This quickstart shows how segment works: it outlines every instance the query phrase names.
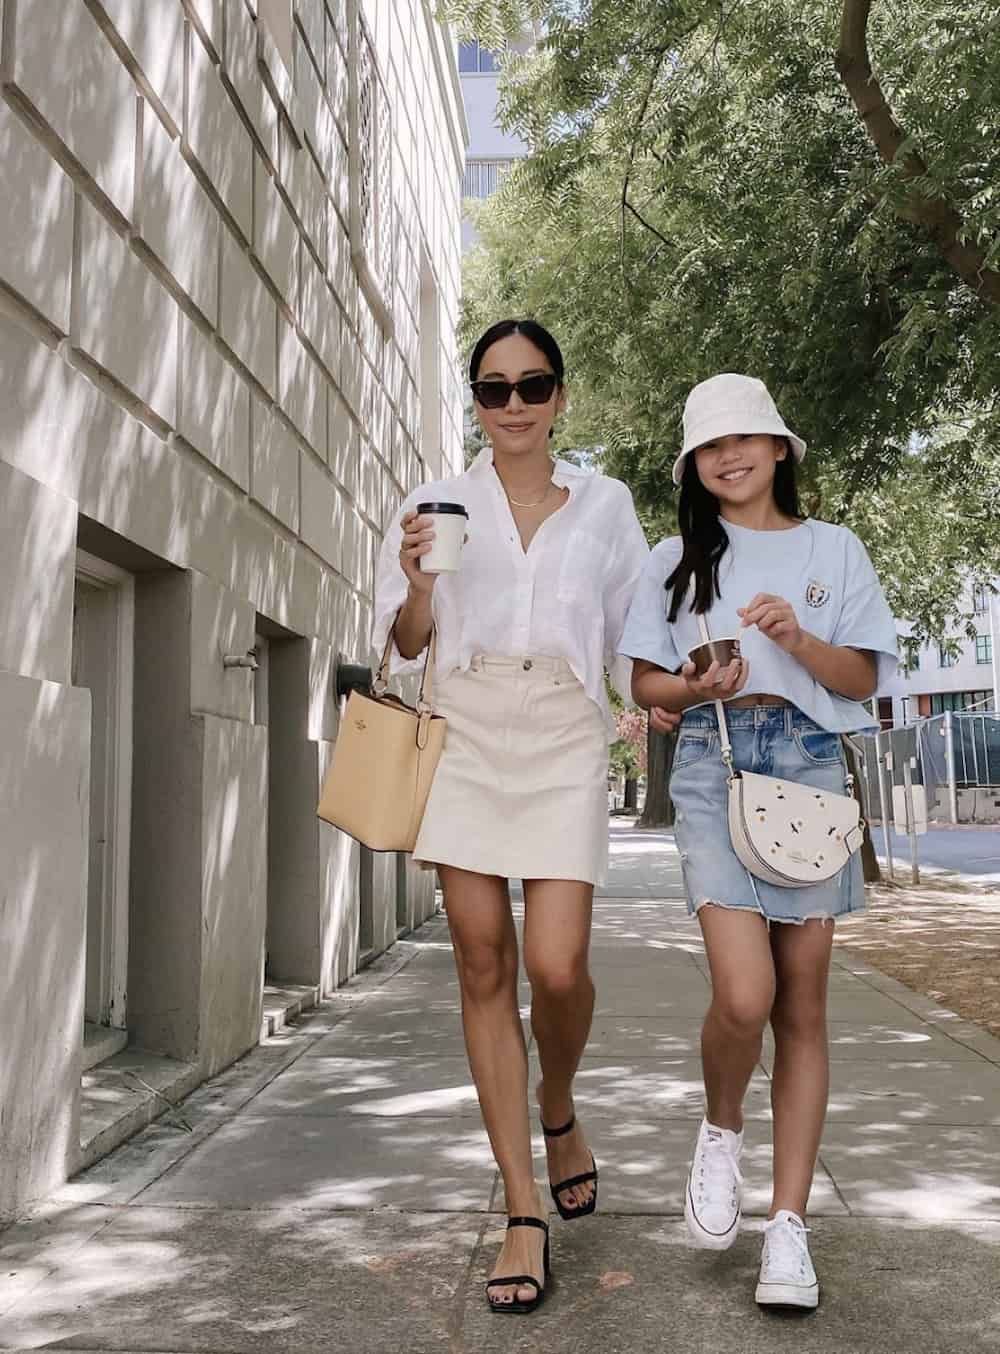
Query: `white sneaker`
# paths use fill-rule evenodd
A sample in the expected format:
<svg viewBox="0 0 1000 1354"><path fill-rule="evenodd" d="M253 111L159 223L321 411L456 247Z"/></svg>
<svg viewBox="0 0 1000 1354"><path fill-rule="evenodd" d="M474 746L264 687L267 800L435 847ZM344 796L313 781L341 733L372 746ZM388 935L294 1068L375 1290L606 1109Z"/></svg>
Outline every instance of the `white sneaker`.
<svg viewBox="0 0 1000 1354"><path fill-rule="evenodd" d="M689 1232L700 1248L723 1250L731 1246L737 1235L741 1218L742 1177L739 1166L743 1143L743 1134L715 1127L703 1118L688 1179L685 1204L685 1218Z"/></svg>
<svg viewBox="0 0 1000 1354"><path fill-rule="evenodd" d="M759 1280L756 1289L756 1301L759 1305L815 1309L819 1301L819 1284L810 1256L806 1237L808 1230L796 1214L788 1210L780 1210L776 1217L765 1225Z"/></svg>

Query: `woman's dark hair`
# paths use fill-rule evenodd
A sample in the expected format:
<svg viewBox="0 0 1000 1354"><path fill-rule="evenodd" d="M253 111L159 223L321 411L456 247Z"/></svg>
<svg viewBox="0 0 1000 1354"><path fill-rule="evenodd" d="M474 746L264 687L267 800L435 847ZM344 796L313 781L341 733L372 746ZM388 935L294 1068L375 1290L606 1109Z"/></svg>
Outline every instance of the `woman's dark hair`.
<svg viewBox="0 0 1000 1354"><path fill-rule="evenodd" d="M672 595L668 617L669 622L674 623L694 578L694 600L690 609L699 614L710 610L715 596L719 597L719 565L728 546L728 537L719 516L719 500L705 488L698 473L695 457L692 452L685 459L680 490L678 521L683 543L682 557L663 585ZM792 518L801 518L796 481L795 459L785 438L787 457L776 463L773 490L774 501L781 512Z"/></svg>
<svg viewBox="0 0 1000 1354"><path fill-rule="evenodd" d="M520 333L538 348L547 358L557 379L557 384L561 387L564 381L564 359L558 343L548 330L532 319L507 319L494 324L481 336L472 352L469 369L470 381L477 381L483 357L492 345L502 339Z"/></svg>

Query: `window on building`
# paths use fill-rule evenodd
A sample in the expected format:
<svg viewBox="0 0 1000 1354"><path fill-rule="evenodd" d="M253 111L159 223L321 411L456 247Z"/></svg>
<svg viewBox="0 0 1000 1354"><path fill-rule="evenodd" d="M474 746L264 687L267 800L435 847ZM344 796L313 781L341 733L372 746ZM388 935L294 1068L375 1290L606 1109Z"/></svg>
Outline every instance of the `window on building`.
<svg viewBox="0 0 1000 1354"><path fill-rule="evenodd" d="M989 601L990 593L985 585L981 584L974 587L973 592L973 607L975 614L984 614L988 612L989 608Z"/></svg>
<svg viewBox="0 0 1000 1354"><path fill-rule="evenodd" d="M897 635L897 644L902 675L907 676L919 670L920 662L920 654L919 645L910 637L902 635Z"/></svg>
<svg viewBox="0 0 1000 1354"><path fill-rule="evenodd" d="M954 654L950 653L944 644L939 644L938 648L939 658L939 668L949 668L955 665L957 660Z"/></svg>
<svg viewBox="0 0 1000 1354"><path fill-rule="evenodd" d="M936 693L930 696L930 715L937 715L950 711L960 711L974 709L981 711L991 709L993 701L993 693L988 690L978 690L976 691Z"/></svg>
<svg viewBox="0 0 1000 1354"><path fill-rule="evenodd" d="M976 662L979 664L987 664L992 663L992 636L988 634L976 636Z"/></svg>
<svg viewBox="0 0 1000 1354"><path fill-rule="evenodd" d="M463 187L463 196L467 198L487 198L496 192L502 181L511 168L511 160L471 160L466 163Z"/></svg>
<svg viewBox="0 0 1000 1354"><path fill-rule="evenodd" d="M474 40L460 43L459 48L459 70L461 74L475 74L495 73L499 71L501 58L499 53L486 47Z"/></svg>

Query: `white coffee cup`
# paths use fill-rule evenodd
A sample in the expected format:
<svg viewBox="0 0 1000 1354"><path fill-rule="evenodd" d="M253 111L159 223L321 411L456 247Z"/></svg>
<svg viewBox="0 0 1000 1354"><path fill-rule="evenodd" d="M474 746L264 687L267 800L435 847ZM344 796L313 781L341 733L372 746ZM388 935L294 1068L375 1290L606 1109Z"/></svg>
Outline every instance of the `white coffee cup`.
<svg viewBox="0 0 1000 1354"><path fill-rule="evenodd" d="M468 524L468 511L462 504L451 502L431 502L417 505L418 515L432 519L435 536L429 552L420 558L421 571L434 574L458 572L461 566L461 555Z"/></svg>

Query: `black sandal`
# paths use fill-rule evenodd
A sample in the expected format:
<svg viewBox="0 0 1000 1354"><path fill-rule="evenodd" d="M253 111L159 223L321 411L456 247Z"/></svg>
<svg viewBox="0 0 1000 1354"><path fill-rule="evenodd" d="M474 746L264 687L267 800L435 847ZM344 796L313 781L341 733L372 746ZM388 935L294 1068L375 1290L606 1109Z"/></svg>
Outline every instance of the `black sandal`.
<svg viewBox="0 0 1000 1354"><path fill-rule="evenodd" d="M554 1185L550 1185L551 1193L560 1217L564 1220L571 1220L593 1214L597 1207L598 1172L593 1153L591 1153L592 1169ZM567 1208L560 1200L560 1194L566 1190L592 1181L594 1185L594 1192L588 1203L576 1208ZM543 1134L547 1138L561 1137L571 1131L576 1123L575 1114L567 1124L557 1129L549 1129L542 1123Z"/></svg>
<svg viewBox="0 0 1000 1354"><path fill-rule="evenodd" d="M489 1305L492 1311L499 1314L527 1314L535 1310L543 1300L545 1293L545 1287L531 1275L516 1275L491 1279L485 1285ZM508 1220L507 1229L515 1227L531 1227L543 1230L545 1234L545 1242L543 1256L543 1271L546 1278L551 1275L549 1237L549 1228L546 1221L533 1217L512 1217ZM493 1301L489 1296L491 1289L495 1287L523 1286L530 1285L537 1290L535 1297L527 1301L515 1299L509 1303Z"/></svg>

